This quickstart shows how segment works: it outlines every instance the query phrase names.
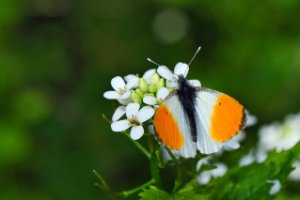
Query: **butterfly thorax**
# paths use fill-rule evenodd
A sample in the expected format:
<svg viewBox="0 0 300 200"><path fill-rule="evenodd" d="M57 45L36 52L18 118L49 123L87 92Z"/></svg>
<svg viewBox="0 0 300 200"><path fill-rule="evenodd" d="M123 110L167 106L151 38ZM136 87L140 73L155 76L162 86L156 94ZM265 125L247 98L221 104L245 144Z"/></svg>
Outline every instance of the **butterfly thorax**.
<svg viewBox="0 0 300 200"><path fill-rule="evenodd" d="M177 90L177 95L178 93L179 100L189 121L190 128L191 132L192 139L195 143L197 140L197 135L196 118L195 120L196 112L196 108L195 110L196 102L196 91L197 91L196 87L192 86L183 76L179 76L178 79L179 86Z"/></svg>

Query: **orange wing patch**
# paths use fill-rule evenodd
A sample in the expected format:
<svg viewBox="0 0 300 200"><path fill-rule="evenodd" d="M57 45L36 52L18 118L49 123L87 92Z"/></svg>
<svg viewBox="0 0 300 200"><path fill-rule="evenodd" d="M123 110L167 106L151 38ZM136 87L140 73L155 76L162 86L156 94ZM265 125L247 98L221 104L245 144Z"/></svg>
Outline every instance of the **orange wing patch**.
<svg viewBox="0 0 300 200"><path fill-rule="evenodd" d="M175 150L179 149L183 147L184 140L182 134L176 121L173 115L169 110L167 106L163 104L161 104L157 110L153 122L156 133L163 144L172 149Z"/></svg>
<svg viewBox="0 0 300 200"><path fill-rule="evenodd" d="M210 131L211 133L212 139L218 142L224 142L228 140L237 134L243 126L244 120L245 115L243 106L239 104L236 100L231 97L223 94L218 97L212 114Z"/></svg>

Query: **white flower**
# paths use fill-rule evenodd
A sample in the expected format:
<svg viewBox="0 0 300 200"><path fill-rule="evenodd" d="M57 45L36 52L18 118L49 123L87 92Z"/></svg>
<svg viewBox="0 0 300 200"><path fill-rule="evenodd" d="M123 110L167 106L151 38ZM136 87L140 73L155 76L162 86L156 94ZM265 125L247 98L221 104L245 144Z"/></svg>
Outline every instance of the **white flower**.
<svg viewBox="0 0 300 200"><path fill-rule="evenodd" d="M125 82L123 78L119 76L115 76L111 81L111 84L114 90L115 91L108 91L104 93L104 97L108 99L115 100L119 100L120 103L125 104L130 97L131 91L133 89L138 86L138 79L137 77L133 77L129 78L127 84Z"/></svg>
<svg viewBox="0 0 300 200"><path fill-rule="evenodd" d="M178 82L179 76L183 76L185 78L187 75L189 70L189 66L187 64L179 62L179 63L176 64L174 69L174 73L169 70L166 66L159 66L157 70L157 72L159 75L167 80L167 87L172 88L178 88ZM189 80L189 83L195 87L200 87L201 85L200 81L196 80Z"/></svg>
<svg viewBox="0 0 300 200"><path fill-rule="evenodd" d="M288 178L291 180L295 181L299 181L300 179L300 159L299 159L294 163L293 167L295 168L290 174Z"/></svg>
<svg viewBox="0 0 300 200"><path fill-rule="evenodd" d="M131 127L130 136L133 140L137 140L141 138L142 137L144 133L144 129L142 125L142 123L150 119L154 114L154 110L153 108L149 106L145 106L140 109L140 105L137 103L131 103L126 106L126 115L127 119L116 121L111 124L111 129L115 132L122 132L126 130Z"/></svg>
<svg viewBox="0 0 300 200"><path fill-rule="evenodd" d="M216 163L218 164L215 164L216 169L208 170L203 172L197 176L197 181L200 185L204 185L208 183L211 179L212 178L216 178L221 177L225 175L227 171L227 166L221 163Z"/></svg>
<svg viewBox="0 0 300 200"><path fill-rule="evenodd" d="M151 105L157 105L161 103L169 94L169 92L167 88L162 88L157 92L157 96L156 97L150 96L146 96L143 98L143 102L146 104Z"/></svg>
<svg viewBox="0 0 300 200"><path fill-rule="evenodd" d="M279 180L277 179L273 180L268 180L265 182L273 184L269 191L269 195L273 195L279 192L281 188L281 184Z"/></svg>

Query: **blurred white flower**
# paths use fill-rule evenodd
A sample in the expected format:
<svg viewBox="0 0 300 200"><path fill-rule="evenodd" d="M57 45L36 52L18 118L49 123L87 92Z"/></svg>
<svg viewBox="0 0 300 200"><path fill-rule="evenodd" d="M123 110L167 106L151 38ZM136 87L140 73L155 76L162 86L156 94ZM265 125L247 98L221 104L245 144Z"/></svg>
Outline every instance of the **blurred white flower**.
<svg viewBox="0 0 300 200"><path fill-rule="evenodd" d="M268 180L265 182L273 184L269 191L269 195L273 195L279 192L281 188L281 184L279 180L277 179L273 180Z"/></svg>
<svg viewBox="0 0 300 200"><path fill-rule="evenodd" d="M283 123L275 122L269 125L265 125L261 127L258 134L259 136L259 141L256 150L252 150L246 155L240 159L240 166L246 166L251 164L256 161L257 163L261 163L265 161L267 157L268 152L271 150L276 149L278 152L292 148L296 143L300 141L300 113L295 115L288 115L285 119Z"/></svg>
<svg viewBox="0 0 300 200"><path fill-rule="evenodd" d="M157 92L156 97L152 96L146 96L143 98L143 102L146 104L151 105L157 105L161 103L169 94L169 92L167 88L162 88Z"/></svg>
<svg viewBox="0 0 300 200"><path fill-rule="evenodd" d="M121 132L126 130L131 127L130 136L133 140L137 140L141 138L143 136L144 132L143 124L142 123L150 119L154 114L154 110L153 108L149 106L145 106L140 109L140 105L137 103L131 103L126 106L126 115L127 119L116 121L114 121L111 125L111 129L115 132Z"/></svg>
<svg viewBox="0 0 300 200"><path fill-rule="evenodd" d="M157 70L157 72L159 75L167 80L167 82L166 84L168 88L178 88L178 82L179 76L183 76L185 78L187 75L189 70L189 66L185 63L180 62L176 64L174 69L174 73L169 70L166 66L159 66ZM200 87L201 85L200 81L196 80L189 80L189 83L195 87Z"/></svg>
<svg viewBox="0 0 300 200"><path fill-rule="evenodd" d="M118 76L114 77L111 81L112 89L113 87L114 91L108 91L104 93L104 96L106 99L117 100L122 104L126 104L128 103L128 99L130 99L131 90L138 86L138 78L133 76L130 77L132 78L126 78L128 81L126 84L124 80L122 77Z"/></svg>
<svg viewBox="0 0 300 200"><path fill-rule="evenodd" d="M294 163L293 167L295 168L290 174L288 178L291 180L295 181L299 181L300 179L300 159L299 159Z"/></svg>
<svg viewBox="0 0 300 200"><path fill-rule="evenodd" d="M275 148L277 151L286 150L292 148L299 140L300 142L300 114L296 115L290 115L286 117L285 121L281 124L277 122L273 123L272 124L263 126L259 131L259 146L258 148L264 149L267 151L271 150Z"/></svg>
<svg viewBox="0 0 300 200"><path fill-rule="evenodd" d="M204 185L208 183L212 178L216 178L221 177L225 175L227 171L227 166L221 163L217 163L213 165L217 168L210 170L208 170L203 172L197 176L197 181L200 185Z"/></svg>

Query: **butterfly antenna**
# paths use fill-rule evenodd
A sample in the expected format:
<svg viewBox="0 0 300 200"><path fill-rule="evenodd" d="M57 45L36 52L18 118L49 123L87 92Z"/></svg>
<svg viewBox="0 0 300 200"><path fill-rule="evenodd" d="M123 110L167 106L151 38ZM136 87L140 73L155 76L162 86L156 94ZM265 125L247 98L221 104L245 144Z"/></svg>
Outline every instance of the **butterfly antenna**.
<svg viewBox="0 0 300 200"><path fill-rule="evenodd" d="M190 66L190 65L197 55L201 49L201 46L199 46L196 51L189 63L188 65Z"/></svg>
<svg viewBox="0 0 300 200"><path fill-rule="evenodd" d="M153 59L147 58L147 62L148 60L149 62L154 64L158 66L160 66L160 65L152 60Z"/></svg>

